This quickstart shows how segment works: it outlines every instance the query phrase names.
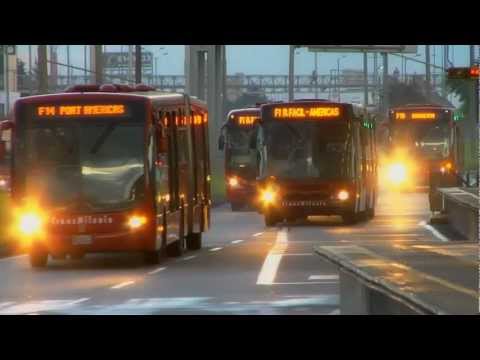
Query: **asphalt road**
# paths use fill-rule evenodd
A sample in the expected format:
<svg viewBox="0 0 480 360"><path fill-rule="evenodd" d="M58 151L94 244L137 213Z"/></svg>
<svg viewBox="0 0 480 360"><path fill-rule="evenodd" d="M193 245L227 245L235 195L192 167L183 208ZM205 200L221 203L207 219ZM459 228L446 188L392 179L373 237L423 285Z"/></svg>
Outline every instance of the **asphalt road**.
<svg viewBox="0 0 480 360"><path fill-rule="evenodd" d="M430 241L442 242L457 235L444 228L441 232L428 227L428 199L425 193L396 194L384 192L380 195L376 217L371 221L345 227L337 217L315 217L304 223L288 224L269 229L265 228L262 217L254 212L231 212L226 205L213 210L212 228L204 237L204 249L186 253L179 259L170 258L158 266L145 266L140 255L132 254L107 254L89 255L82 261L60 260L50 261L47 269L31 270L26 256L0 259L0 314L246 314L258 315L265 314L317 315L339 314L339 294L338 275L335 268L315 253L315 245L347 244L365 240L370 242L415 244Z"/></svg>

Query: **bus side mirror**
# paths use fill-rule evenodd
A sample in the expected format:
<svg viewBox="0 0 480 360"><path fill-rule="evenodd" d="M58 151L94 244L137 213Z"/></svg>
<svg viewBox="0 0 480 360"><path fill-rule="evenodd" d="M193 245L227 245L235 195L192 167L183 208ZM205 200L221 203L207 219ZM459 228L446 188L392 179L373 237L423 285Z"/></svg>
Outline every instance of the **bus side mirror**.
<svg viewBox="0 0 480 360"><path fill-rule="evenodd" d="M223 151L225 147L225 137L222 133L222 135L220 135L218 142L218 147L219 151Z"/></svg>

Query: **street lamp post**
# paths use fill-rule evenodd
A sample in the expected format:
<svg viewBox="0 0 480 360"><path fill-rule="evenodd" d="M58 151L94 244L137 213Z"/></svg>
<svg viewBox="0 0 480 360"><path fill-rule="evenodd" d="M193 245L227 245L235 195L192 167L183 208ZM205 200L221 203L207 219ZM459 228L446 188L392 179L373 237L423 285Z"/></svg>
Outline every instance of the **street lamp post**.
<svg viewBox="0 0 480 360"><path fill-rule="evenodd" d="M340 80L340 60L346 57L346 55L343 55L338 58L337 59L337 73L336 90L339 102L340 100L341 102L340 84L339 86Z"/></svg>

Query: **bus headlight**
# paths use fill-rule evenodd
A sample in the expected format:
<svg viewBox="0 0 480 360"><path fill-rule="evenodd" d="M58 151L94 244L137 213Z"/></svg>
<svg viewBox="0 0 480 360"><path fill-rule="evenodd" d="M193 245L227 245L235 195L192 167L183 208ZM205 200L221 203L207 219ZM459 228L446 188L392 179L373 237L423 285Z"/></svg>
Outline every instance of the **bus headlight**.
<svg viewBox="0 0 480 360"><path fill-rule="evenodd" d="M129 218L127 224L131 229L137 229L141 227L146 224L147 220L148 219L144 216L140 216L134 215Z"/></svg>
<svg viewBox="0 0 480 360"><path fill-rule="evenodd" d="M337 199L341 201L345 201L349 199L349 195L348 191L344 190L340 190L342 191L339 191L337 195Z"/></svg>
<svg viewBox="0 0 480 360"><path fill-rule="evenodd" d="M230 187L238 187L239 183L238 179L235 177L231 177L228 179L228 183Z"/></svg>
<svg viewBox="0 0 480 360"><path fill-rule="evenodd" d="M269 188L267 188L261 192L261 200L264 204L265 205L272 204L276 200L277 194L273 189Z"/></svg>
<svg viewBox="0 0 480 360"><path fill-rule="evenodd" d="M30 212L20 215L18 226L18 230L19 230L21 234L29 236L34 235L40 233L42 226L42 218L38 213Z"/></svg>
<svg viewBox="0 0 480 360"><path fill-rule="evenodd" d="M407 169L405 165L400 163L396 163L398 164L393 164L389 166L388 171L388 178L391 182L395 184L399 184L405 182L407 179Z"/></svg>

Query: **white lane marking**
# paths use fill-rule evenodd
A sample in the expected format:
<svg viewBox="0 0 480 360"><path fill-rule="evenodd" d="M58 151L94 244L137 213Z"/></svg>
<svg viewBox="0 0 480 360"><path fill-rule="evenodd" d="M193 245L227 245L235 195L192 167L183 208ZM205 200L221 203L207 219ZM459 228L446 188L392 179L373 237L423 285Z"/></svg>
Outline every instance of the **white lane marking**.
<svg viewBox="0 0 480 360"><path fill-rule="evenodd" d="M315 254L312 253L284 253L283 256L311 256Z"/></svg>
<svg viewBox="0 0 480 360"><path fill-rule="evenodd" d="M287 247L288 239L287 231L285 229L281 229L277 234L276 239L275 246L271 249L266 258L257 279L257 285L272 285L275 279L282 256Z"/></svg>
<svg viewBox="0 0 480 360"><path fill-rule="evenodd" d="M338 281L323 281L317 282L312 281L308 282L275 282L268 285L323 285L338 284Z"/></svg>
<svg viewBox="0 0 480 360"><path fill-rule="evenodd" d="M134 281L125 281L127 282L123 282L119 284L113 286L109 289L118 289L131 285L135 283Z"/></svg>
<svg viewBox="0 0 480 360"><path fill-rule="evenodd" d="M224 248L221 247L215 247L217 248L213 248L208 251L212 252L218 251Z"/></svg>
<svg viewBox="0 0 480 360"><path fill-rule="evenodd" d="M442 242L449 242L449 239L442 234L433 227L430 225L425 222L427 221L422 221L418 224L423 227L429 231Z"/></svg>
<svg viewBox="0 0 480 360"><path fill-rule="evenodd" d="M10 306L5 307L0 310L0 315L19 314L30 314L37 313L41 311L64 310L70 307L72 307L82 302L89 300L91 298L82 298L75 300L50 300L30 301L22 303L14 303Z"/></svg>
<svg viewBox="0 0 480 360"><path fill-rule="evenodd" d="M230 243L234 244L237 244L242 242L245 240L235 240Z"/></svg>
<svg viewBox="0 0 480 360"><path fill-rule="evenodd" d="M183 258L184 261L187 261L192 259L196 257L195 255L193 256L191 256Z"/></svg>
<svg viewBox="0 0 480 360"><path fill-rule="evenodd" d="M337 280L339 279L339 275L313 275L309 276L308 280Z"/></svg>
<svg viewBox="0 0 480 360"><path fill-rule="evenodd" d="M257 237L263 234L263 232L261 232L253 234L253 237Z"/></svg>
<svg viewBox="0 0 480 360"><path fill-rule="evenodd" d="M16 259L28 256L26 255L16 255L18 256L13 256L0 259L0 262L5 261L13 260Z"/></svg>
<svg viewBox="0 0 480 360"><path fill-rule="evenodd" d="M162 267L158 268L152 271L148 272L149 275L153 275L166 269L166 267Z"/></svg>
<svg viewBox="0 0 480 360"><path fill-rule="evenodd" d="M327 315L340 315L340 309L335 309L337 310L334 310Z"/></svg>

